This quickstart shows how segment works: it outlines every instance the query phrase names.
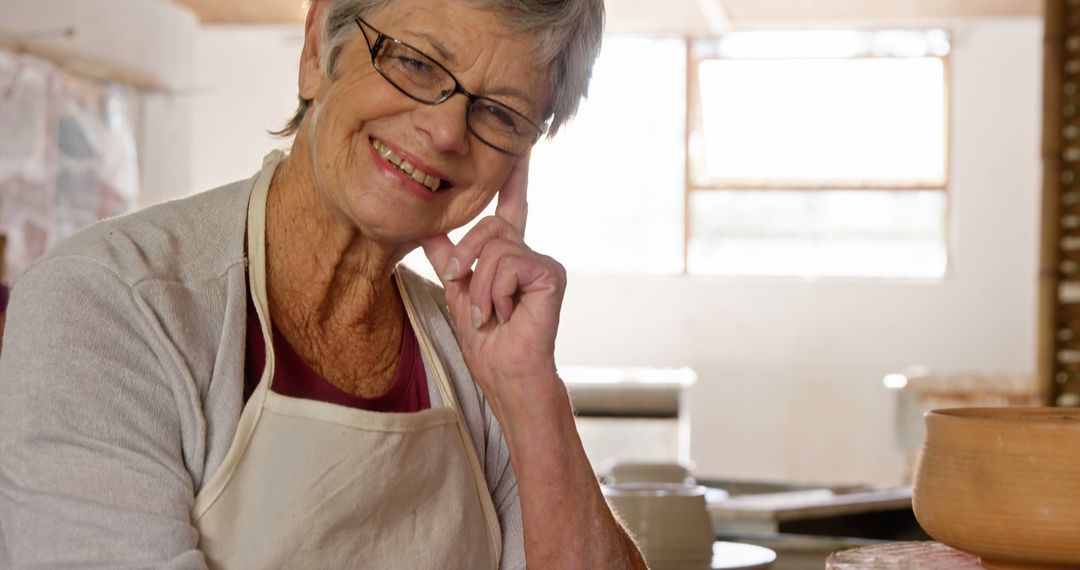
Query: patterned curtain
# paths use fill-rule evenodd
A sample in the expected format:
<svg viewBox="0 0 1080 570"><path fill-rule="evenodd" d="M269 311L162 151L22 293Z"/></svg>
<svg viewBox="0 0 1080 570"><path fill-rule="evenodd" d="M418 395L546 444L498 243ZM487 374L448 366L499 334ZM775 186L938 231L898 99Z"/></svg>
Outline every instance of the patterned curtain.
<svg viewBox="0 0 1080 570"><path fill-rule="evenodd" d="M138 192L138 169L135 139L138 92L122 85L90 80L69 73L49 62L29 55L0 50L0 221L0 229L8 238L3 270L5 278L11 282L49 247L93 222L129 211L134 207Z"/></svg>

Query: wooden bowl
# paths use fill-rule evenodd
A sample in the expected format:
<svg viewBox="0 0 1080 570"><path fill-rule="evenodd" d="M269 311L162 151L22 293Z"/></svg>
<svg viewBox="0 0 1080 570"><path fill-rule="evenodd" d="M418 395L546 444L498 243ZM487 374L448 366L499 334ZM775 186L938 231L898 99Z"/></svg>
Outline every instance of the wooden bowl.
<svg viewBox="0 0 1080 570"><path fill-rule="evenodd" d="M1042 569L1077 568L1080 563L1080 410L1065 408L965 408L928 411L925 417L927 430L923 451L917 470L913 500L914 513L923 529L938 541L978 556L983 567L1002 569L1038 568Z"/></svg>

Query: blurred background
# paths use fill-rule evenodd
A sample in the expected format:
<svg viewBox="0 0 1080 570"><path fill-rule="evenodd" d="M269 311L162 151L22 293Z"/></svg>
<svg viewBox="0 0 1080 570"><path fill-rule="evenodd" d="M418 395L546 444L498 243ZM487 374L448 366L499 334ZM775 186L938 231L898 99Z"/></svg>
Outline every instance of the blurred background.
<svg viewBox="0 0 1080 570"><path fill-rule="evenodd" d="M1056 287L1079 267L1055 244L1079 195L1065 196L1072 179L1052 160L1043 176L1043 132L1054 150L1061 124L1044 112L1044 82L1059 81L1043 74L1047 4L1041 0L607 0L608 29L587 102L563 133L536 146L531 174L529 242L567 265L570 277L556 355L580 413L582 436L599 473L614 461L680 461L700 480L817 488L904 489L922 438L921 411L942 405L1059 403L1077 405L1068 355L1058 349L1072 339ZM254 174L265 152L291 144L266 133L283 125L294 109L304 8L298 0L5 0L0 34L0 227L7 239L4 269L10 282L48 246L98 219L201 191ZM408 261L423 270L426 260L415 255ZM1055 54L1078 48L1054 45Z"/></svg>

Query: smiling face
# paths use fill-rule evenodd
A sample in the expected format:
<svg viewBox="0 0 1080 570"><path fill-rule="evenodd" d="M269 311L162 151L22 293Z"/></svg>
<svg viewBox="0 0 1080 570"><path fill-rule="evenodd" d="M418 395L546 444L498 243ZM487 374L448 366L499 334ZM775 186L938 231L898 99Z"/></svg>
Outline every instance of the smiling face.
<svg viewBox="0 0 1080 570"><path fill-rule="evenodd" d="M330 80L319 70L319 58L328 56L309 32L301 65L301 95L313 101L295 144L307 144L312 160L312 169L319 203L337 220L369 238L391 243L414 244L423 238L460 227L480 213L500 189L517 158L497 151L470 134L466 124L467 97L460 93L437 105L422 104L403 94L373 68L367 42L358 26L354 37L346 42L337 61L336 79ZM382 32L420 50L445 66L469 92L495 99L540 124L549 100L548 70L534 66L535 46L529 38L508 28L492 13L472 9L452 0L391 0L384 7L365 15L364 20ZM378 34L368 30L368 41L374 43Z"/></svg>

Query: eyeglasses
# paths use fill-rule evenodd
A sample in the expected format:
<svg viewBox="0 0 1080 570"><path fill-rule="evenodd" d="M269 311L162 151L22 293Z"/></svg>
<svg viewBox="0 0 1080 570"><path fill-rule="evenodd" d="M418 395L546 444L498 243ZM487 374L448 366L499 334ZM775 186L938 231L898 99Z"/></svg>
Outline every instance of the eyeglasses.
<svg viewBox="0 0 1080 570"><path fill-rule="evenodd" d="M405 95L419 102L430 105L439 105L460 92L468 98L466 121L469 131L482 142L503 153L516 156L522 154L537 141L547 128L538 125L519 112L498 101L469 93L446 67L417 49L377 30L361 18L357 18L356 23L360 27L370 51L373 67L392 85ZM364 26L378 35L374 43L370 42Z"/></svg>

